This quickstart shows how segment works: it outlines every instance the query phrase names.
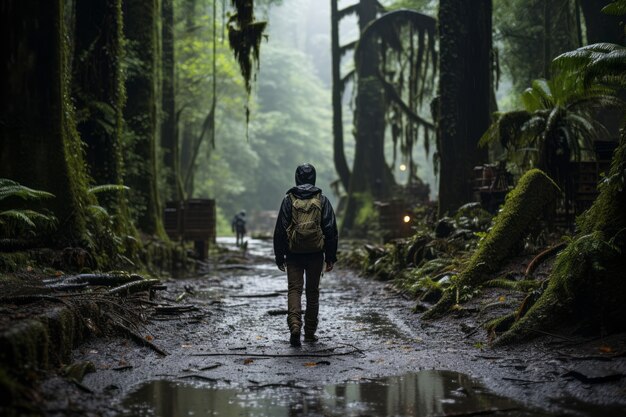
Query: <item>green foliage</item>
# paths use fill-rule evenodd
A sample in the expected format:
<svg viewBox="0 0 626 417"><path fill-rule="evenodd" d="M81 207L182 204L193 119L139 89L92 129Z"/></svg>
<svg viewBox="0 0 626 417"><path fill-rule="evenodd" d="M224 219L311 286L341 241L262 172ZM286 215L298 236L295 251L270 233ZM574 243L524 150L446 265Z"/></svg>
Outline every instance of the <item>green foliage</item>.
<svg viewBox="0 0 626 417"><path fill-rule="evenodd" d="M331 119L328 104L328 91L314 72L311 61L303 54L276 41L264 48L264 66L258 77L258 97L250 127L250 141L245 141L244 117L238 110L244 105L245 99L240 84L224 83L225 93L218 106L218 127L216 149L211 151L206 144L201 148L196 181L196 196L216 198L217 202L227 219L243 208L249 211L271 210L276 212L287 189L294 185L294 174L297 164L307 161L313 164L318 172L317 183L326 195L330 195L329 184L334 178L331 143L329 134ZM229 76L236 76L236 70L230 57L224 56L224 64L229 63Z"/></svg>
<svg viewBox="0 0 626 417"><path fill-rule="evenodd" d="M495 0L493 4L494 44L498 49L502 69L506 77L511 79L515 94L520 94L537 76L550 77L545 71L549 68L550 60L559 54L579 46L576 30L576 2L572 0ZM545 36L549 36L549 41L545 43Z"/></svg>
<svg viewBox="0 0 626 417"><path fill-rule="evenodd" d="M94 200L94 204L87 205L87 216L89 220L87 227L87 246L95 260L95 264L90 266L106 269L110 267L119 267L120 265L135 266L136 254L139 246L134 236L128 235L133 232L117 226L120 224L118 217L125 214L118 210L111 212ZM127 192L130 188L124 185L112 184L104 184L89 188L87 193L95 199L99 196L110 193Z"/></svg>
<svg viewBox="0 0 626 417"><path fill-rule="evenodd" d="M24 237L19 235L27 232L32 234L38 227L50 228L56 225L56 218L51 214L45 214L35 210L19 208L9 208L5 209L0 209L0 235L4 237ZM19 199L31 202L37 202L45 199L54 198L53 194L43 191L29 188L9 179L0 178L0 205L3 207L10 205L12 200L15 205L15 199Z"/></svg>
<svg viewBox="0 0 626 417"><path fill-rule="evenodd" d="M551 170L560 169L559 165L568 164L571 158L576 160L596 158L593 152L593 141L608 136L607 131L604 125L595 118L598 111L624 108L624 103L613 95L613 89L597 85L585 87L577 75L567 71L560 71L552 80L534 80L531 87L522 94L524 110L514 111L496 115L496 120L480 140L481 146L498 141L507 149L509 160L522 172L532 167L538 167L546 170L562 185L564 180L555 176Z"/></svg>
<svg viewBox="0 0 626 417"><path fill-rule="evenodd" d="M626 47L620 45L608 43L599 43L588 45L569 52L564 53L555 58L553 62L553 66L560 71L569 71L578 74L583 80L585 86L591 86L593 82L598 82L619 87L626 87Z"/></svg>
<svg viewBox="0 0 626 417"><path fill-rule="evenodd" d="M617 16L621 16L626 14L626 0L614 0L613 2L607 5L602 8L602 12L603 12L607 14Z"/></svg>

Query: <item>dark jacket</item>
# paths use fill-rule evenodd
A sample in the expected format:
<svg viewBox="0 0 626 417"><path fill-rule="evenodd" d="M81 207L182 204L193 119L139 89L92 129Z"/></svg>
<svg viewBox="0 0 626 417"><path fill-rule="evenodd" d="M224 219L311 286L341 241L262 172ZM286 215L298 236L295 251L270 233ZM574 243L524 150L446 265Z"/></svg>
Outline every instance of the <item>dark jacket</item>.
<svg viewBox="0 0 626 417"><path fill-rule="evenodd" d="M288 190L286 195L282 202L276 224L274 234L274 250L276 263L279 267L284 264L286 259L292 259L299 256L307 256L300 254L293 254L289 252L287 233L287 228L291 225L292 205L290 194L292 194L299 199L310 199L320 192L320 197L322 205L322 219L321 226L324 237L324 250L326 262L336 262L338 235L335 215L331 204L325 196L321 194L321 190L313 185L307 183L295 186Z"/></svg>

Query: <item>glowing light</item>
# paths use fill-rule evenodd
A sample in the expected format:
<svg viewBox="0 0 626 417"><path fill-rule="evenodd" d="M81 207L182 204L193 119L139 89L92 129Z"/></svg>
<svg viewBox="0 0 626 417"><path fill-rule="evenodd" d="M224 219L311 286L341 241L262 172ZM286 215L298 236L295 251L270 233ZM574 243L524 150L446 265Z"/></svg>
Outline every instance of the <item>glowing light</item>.
<svg viewBox="0 0 626 417"><path fill-rule="evenodd" d="M401 164L399 167L400 171L406 171L407 167L405 164Z"/></svg>
<svg viewBox="0 0 626 417"><path fill-rule="evenodd" d="M410 222L411 218L409 217L411 216L405 215L403 219L404 222L406 223Z"/></svg>

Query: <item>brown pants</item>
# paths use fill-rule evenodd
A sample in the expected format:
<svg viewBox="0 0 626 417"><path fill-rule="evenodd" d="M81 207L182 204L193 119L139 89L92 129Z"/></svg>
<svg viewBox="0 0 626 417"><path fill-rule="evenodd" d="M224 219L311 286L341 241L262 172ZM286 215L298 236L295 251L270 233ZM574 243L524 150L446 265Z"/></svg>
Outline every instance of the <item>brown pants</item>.
<svg viewBox="0 0 626 417"><path fill-rule="evenodd" d="M305 272L306 274L306 310L304 320L304 330L306 334L314 334L317 328L318 323L319 301L319 287L320 279L323 268L324 257L323 253L314 253L316 254L296 255L291 259L287 260L288 292L288 312L287 323L291 332L299 332L302 326L301 309L301 300L304 284Z"/></svg>

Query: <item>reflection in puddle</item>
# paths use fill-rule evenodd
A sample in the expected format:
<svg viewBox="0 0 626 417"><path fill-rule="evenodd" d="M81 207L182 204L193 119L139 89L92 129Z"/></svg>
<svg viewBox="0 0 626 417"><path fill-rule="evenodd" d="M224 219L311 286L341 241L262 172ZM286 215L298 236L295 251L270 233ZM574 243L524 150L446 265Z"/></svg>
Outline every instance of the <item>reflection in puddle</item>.
<svg viewBox="0 0 626 417"><path fill-rule="evenodd" d="M449 371L422 371L401 376L324 386L319 389L308 389L295 386L260 386L242 389L223 388L214 386L196 386L165 381L155 381L144 385L126 398L122 404L125 411L118 416L180 416L197 415L208 416L266 416L270 417L307 416L423 416L488 414L494 416L545 416L546 414L527 409L512 400L494 395L484 390L479 383L462 374Z"/></svg>

